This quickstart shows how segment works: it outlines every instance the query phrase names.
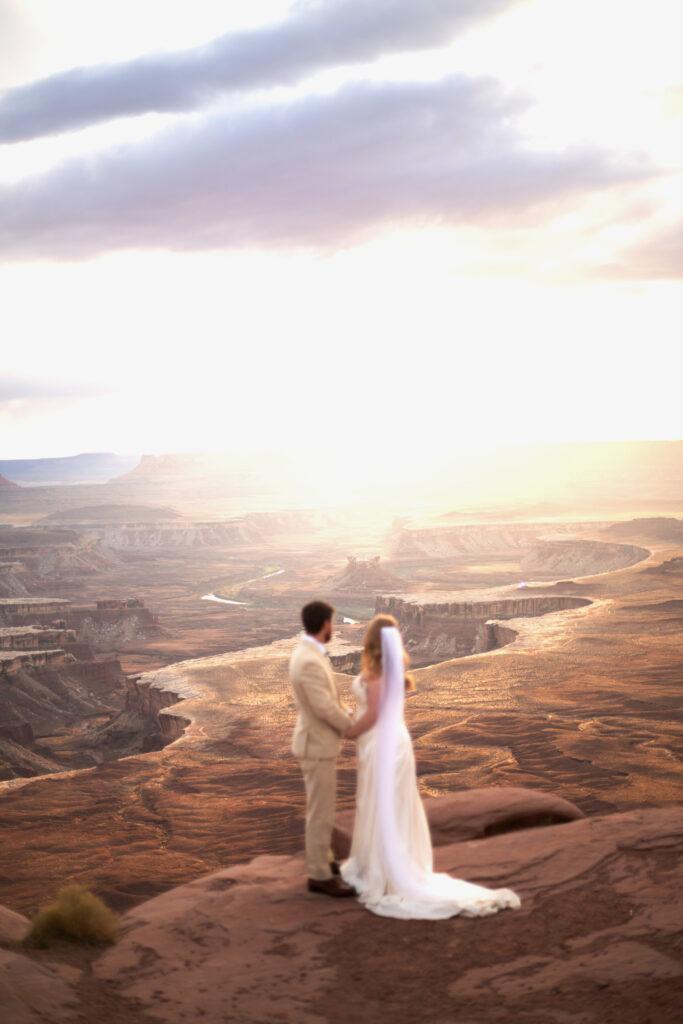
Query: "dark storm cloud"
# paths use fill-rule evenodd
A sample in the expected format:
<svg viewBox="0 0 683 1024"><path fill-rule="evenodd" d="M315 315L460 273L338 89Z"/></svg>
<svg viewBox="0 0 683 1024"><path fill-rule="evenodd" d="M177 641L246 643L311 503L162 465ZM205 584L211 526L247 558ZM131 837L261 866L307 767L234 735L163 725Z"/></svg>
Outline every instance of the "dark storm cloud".
<svg viewBox="0 0 683 1024"><path fill-rule="evenodd" d="M213 116L179 124L147 140L87 158L72 160L46 175L0 188L0 257L6 260L47 257L79 258L121 248L206 249L228 247L338 247L358 242L383 226L503 222L510 217L536 220L539 204L557 201L643 173L636 162L620 162L597 150L575 149L544 153L523 148L511 124L520 102L505 96L494 80L457 77L431 84L356 83L327 96L310 96L286 105Z"/></svg>
<svg viewBox="0 0 683 1024"><path fill-rule="evenodd" d="M384 54L441 46L458 32L518 4L520 0L299 0L286 20L272 26L228 34L202 46L180 52L145 56L128 62L77 68L8 90L0 100L0 141L13 142L78 128L109 119L152 112L174 112L196 109L220 93L292 84L317 71L334 66L368 61Z"/></svg>

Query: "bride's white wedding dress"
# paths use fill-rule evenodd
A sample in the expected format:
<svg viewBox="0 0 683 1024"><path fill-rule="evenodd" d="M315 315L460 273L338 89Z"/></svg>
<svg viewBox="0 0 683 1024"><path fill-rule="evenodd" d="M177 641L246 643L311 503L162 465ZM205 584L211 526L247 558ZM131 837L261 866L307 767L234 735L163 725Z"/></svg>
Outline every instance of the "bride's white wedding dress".
<svg viewBox="0 0 683 1024"><path fill-rule="evenodd" d="M358 737L356 814L350 856L341 866L342 877L357 890L360 900L367 909L379 915L396 918L441 919L459 915L470 917L485 916L507 907L520 907L519 897L510 889L493 890L439 873L434 873L431 839L425 812L418 791L412 742L404 721L402 696L394 718L387 781L389 788L385 799L382 795L382 758L387 750L378 758L378 733L382 741L381 717L375 726ZM365 684L358 676L353 682L352 691L358 703L358 717L365 713L367 706Z"/></svg>

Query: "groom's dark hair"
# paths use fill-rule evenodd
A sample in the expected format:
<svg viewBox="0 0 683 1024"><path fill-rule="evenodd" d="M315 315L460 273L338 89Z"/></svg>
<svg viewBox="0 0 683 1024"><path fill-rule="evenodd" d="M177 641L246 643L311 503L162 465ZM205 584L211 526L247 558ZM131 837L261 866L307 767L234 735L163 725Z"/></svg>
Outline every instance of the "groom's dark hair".
<svg viewBox="0 0 683 1024"><path fill-rule="evenodd" d="M332 619L335 609L327 603L322 601L316 600L307 604L302 608L301 615L304 628L307 633L315 636L320 632L325 622Z"/></svg>

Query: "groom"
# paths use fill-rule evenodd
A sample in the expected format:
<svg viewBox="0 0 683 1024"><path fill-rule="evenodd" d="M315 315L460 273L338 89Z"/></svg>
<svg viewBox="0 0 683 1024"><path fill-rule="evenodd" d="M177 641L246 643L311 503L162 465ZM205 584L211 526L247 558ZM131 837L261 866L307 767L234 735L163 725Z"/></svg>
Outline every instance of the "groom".
<svg viewBox="0 0 683 1024"><path fill-rule="evenodd" d="M353 897L357 892L342 879L331 849L331 841L336 805L336 762L342 738L351 724L348 714L343 710L325 646L331 640L334 609L323 601L314 601L304 606L301 613L305 634L290 660L290 676L298 714L292 742L292 752L299 758L304 778L307 802L306 825L306 855L308 874L308 890L336 897Z"/></svg>

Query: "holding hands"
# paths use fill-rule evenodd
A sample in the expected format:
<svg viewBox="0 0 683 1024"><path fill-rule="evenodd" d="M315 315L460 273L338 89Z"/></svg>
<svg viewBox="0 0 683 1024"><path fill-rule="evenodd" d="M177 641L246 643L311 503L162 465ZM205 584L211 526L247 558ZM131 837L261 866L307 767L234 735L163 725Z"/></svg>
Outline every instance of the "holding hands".
<svg viewBox="0 0 683 1024"><path fill-rule="evenodd" d="M364 687L366 698L366 710L357 720L352 718L352 725L344 732L344 739L356 739L361 735L373 728L377 720L382 687L382 681L379 675L367 675L361 676L361 683Z"/></svg>

